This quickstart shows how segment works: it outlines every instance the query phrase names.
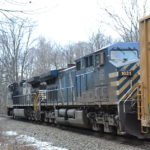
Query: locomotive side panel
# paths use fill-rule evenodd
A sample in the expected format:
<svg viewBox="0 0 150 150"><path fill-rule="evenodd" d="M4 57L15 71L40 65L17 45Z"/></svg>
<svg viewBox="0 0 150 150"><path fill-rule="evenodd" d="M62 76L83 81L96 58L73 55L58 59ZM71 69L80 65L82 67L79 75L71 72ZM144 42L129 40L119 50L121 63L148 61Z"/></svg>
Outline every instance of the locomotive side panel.
<svg viewBox="0 0 150 150"><path fill-rule="evenodd" d="M109 84L107 72L108 66L107 49L105 49L100 51L99 51L90 55L89 55L77 60L76 62L77 66L76 81L77 85L76 89L77 101L82 103L85 104L89 104L93 105L97 103L98 102L104 102L109 101L108 92L108 84ZM80 63L80 67L79 65Z"/></svg>
<svg viewBox="0 0 150 150"><path fill-rule="evenodd" d="M76 88L74 87L76 87L75 83L76 85L75 80L75 67L70 67L72 68L65 69L62 71L60 71L57 81L58 87L58 104L61 105L61 104L64 105L73 105L74 103L75 101L76 103L75 92Z"/></svg>

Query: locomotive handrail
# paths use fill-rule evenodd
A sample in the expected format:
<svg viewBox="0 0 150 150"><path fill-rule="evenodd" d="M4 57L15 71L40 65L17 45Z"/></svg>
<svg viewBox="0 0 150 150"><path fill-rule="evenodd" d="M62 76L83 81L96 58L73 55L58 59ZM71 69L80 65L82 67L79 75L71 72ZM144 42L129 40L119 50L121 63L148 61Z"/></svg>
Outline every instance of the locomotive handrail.
<svg viewBox="0 0 150 150"><path fill-rule="evenodd" d="M129 101L129 99L132 95L138 88L137 86L130 94L126 99L124 102L124 106L123 104L124 110L123 108L124 112L126 112L125 109L125 104L128 99Z"/></svg>

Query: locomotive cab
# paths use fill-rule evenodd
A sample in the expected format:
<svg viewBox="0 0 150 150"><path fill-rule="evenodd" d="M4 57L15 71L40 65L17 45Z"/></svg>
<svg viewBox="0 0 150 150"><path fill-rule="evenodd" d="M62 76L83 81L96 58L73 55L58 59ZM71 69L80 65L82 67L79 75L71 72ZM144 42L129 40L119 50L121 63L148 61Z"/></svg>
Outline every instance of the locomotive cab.
<svg viewBox="0 0 150 150"><path fill-rule="evenodd" d="M120 130L124 132L124 131L131 134L139 137L140 138L142 137L140 131L139 121L137 119L137 91L140 77L139 72L140 68L139 63L139 46L137 43L133 43L124 47L120 48L120 47L113 48L110 52L110 62L116 69L114 70L116 71L109 74L111 90L115 93L114 100L115 98L118 102L118 114L120 122Z"/></svg>

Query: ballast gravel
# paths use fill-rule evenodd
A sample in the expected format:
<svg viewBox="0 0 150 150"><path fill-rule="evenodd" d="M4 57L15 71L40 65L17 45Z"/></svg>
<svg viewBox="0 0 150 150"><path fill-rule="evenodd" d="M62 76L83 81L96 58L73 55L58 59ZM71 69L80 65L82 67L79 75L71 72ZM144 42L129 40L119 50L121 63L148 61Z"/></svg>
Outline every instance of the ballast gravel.
<svg viewBox="0 0 150 150"><path fill-rule="evenodd" d="M94 133L84 130L81 133L82 129L77 130L77 133L74 129L70 130L65 129L61 127L59 128L54 126L39 124L37 124L25 121L19 120L14 120L8 117L0 117L0 132L3 133L16 133L16 134L21 136L25 136L36 139L36 141L51 143L54 146L50 149L54 150L58 147L63 150L115 150L150 150L150 140L139 140L135 138L131 137L114 136L109 134L103 134L103 135L96 133L96 135L94 135ZM48 149L43 149L45 150L49 149L47 148ZM1 136L3 135L2 133ZM35 142L38 143L40 142Z"/></svg>

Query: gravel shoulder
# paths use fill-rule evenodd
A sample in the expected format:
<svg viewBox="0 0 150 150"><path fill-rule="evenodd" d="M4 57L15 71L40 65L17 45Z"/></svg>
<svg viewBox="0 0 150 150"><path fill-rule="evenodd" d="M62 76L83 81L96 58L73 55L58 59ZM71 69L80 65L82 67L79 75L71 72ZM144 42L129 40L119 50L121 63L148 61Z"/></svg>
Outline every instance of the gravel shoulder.
<svg viewBox="0 0 150 150"><path fill-rule="evenodd" d="M85 134L77 132L64 130L61 128L54 127L46 125L42 125L30 123L24 121L14 120L10 118L6 117L0 117L0 132L9 131L14 131L18 133L20 135L25 135L33 137L41 141L48 142L52 143L55 146L61 147L70 150L149 150L150 148L150 141L146 140L138 140L134 138L128 138L116 136L109 135L107 134L99 136L95 136L90 134Z"/></svg>

